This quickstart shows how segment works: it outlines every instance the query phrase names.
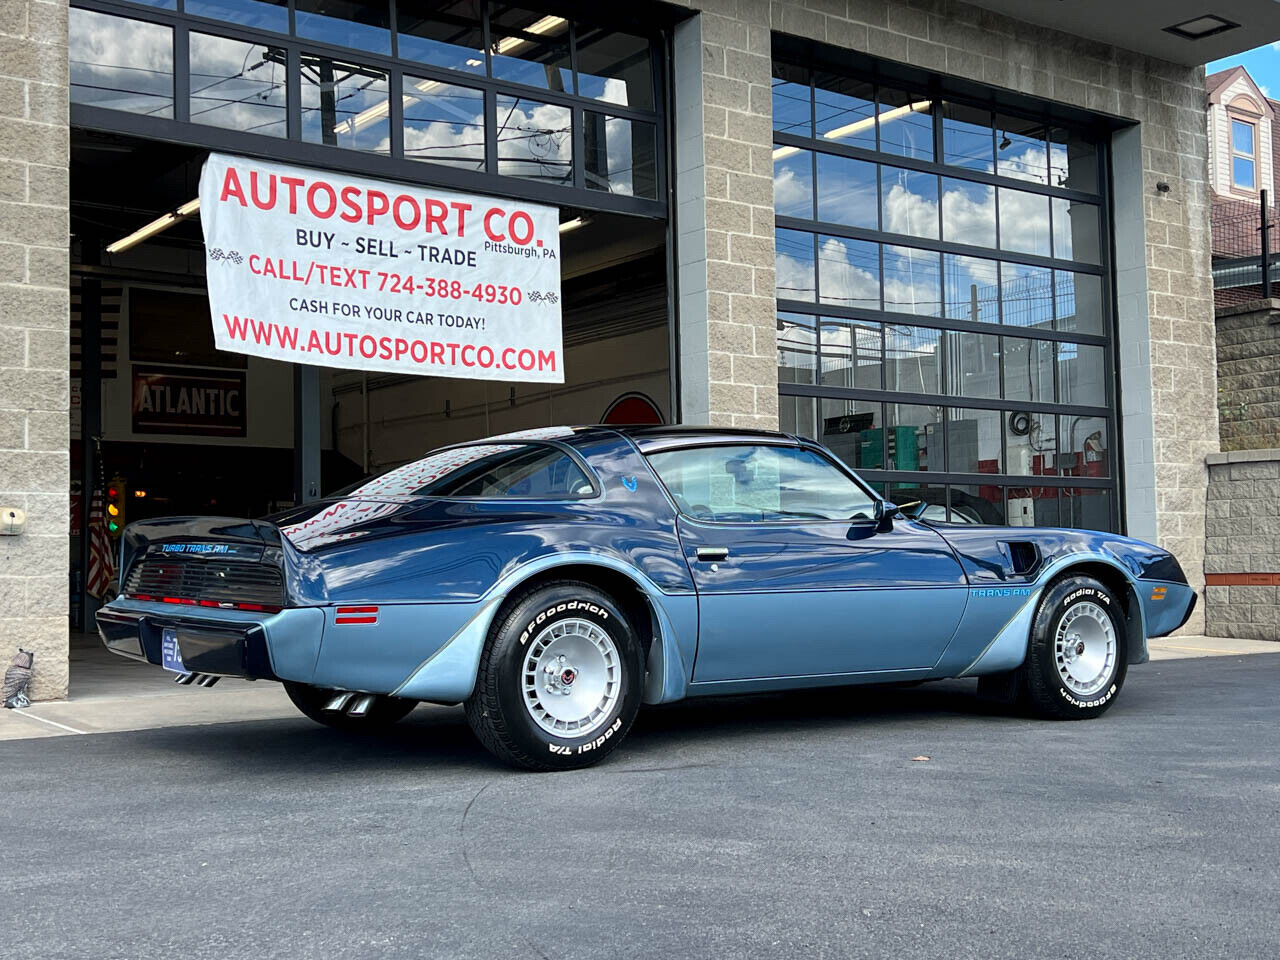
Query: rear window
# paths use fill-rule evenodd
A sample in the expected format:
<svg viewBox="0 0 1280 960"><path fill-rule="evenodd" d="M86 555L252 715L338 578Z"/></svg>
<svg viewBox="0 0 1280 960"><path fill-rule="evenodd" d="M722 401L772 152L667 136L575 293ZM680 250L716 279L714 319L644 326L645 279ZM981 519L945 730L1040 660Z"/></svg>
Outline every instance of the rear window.
<svg viewBox="0 0 1280 960"><path fill-rule="evenodd" d="M364 482L342 494L351 498L400 496L545 499L585 497L593 493L592 483L579 465L567 454L558 448L537 444L478 444L442 450Z"/></svg>

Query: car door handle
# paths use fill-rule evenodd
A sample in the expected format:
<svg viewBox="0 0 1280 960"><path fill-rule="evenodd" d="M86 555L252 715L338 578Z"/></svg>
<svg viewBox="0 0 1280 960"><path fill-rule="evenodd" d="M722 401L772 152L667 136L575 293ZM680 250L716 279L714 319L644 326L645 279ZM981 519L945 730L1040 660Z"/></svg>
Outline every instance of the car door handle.
<svg viewBox="0 0 1280 960"><path fill-rule="evenodd" d="M708 561L712 562L725 560L728 555L728 549L725 547L698 547L696 551L696 556L699 561Z"/></svg>

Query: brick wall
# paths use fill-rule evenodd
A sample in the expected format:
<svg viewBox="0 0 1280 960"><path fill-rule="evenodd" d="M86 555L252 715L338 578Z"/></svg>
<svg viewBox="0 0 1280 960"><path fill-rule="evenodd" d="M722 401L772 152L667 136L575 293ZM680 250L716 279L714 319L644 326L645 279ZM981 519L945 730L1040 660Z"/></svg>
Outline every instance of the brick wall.
<svg viewBox="0 0 1280 960"><path fill-rule="evenodd" d="M1177 553L1195 586L1203 585L1205 456L1218 448L1212 288L1209 258L1206 105L1203 70L1179 66L1000 16L953 0L807 0L803 3L762 0L701 0L688 5L700 11L705 193L708 421L716 423L773 426L777 419L772 206L770 90L772 30L1137 121L1135 195L1124 198L1133 215L1131 248L1117 250L1117 259L1137 281L1120 290L1122 368L1127 376L1125 417L1130 515L1155 517L1139 531ZM701 377L685 359L682 376ZM1154 189L1161 180L1170 185L1167 194ZM1200 629L1199 613L1187 629Z"/></svg>
<svg viewBox="0 0 1280 960"><path fill-rule="evenodd" d="M1272 299L1218 308L1216 343L1218 371L1221 446L1224 451L1259 449L1280 447L1280 300Z"/></svg>
<svg viewBox="0 0 1280 960"><path fill-rule="evenodd" d="M67 5L36 0L0 0L0 219L0 505L24 508L28 517L25 535L0 537L0 671L18 645L36 652L33 696L44 699L65 696L67 688L67 650L69 426Z"/></svg>
<svg viewBox="0 0 1280 960"><path fill-rule="evenodd" d="M1215 454L1208 456L1208 470L1205 613L1205 634L1280 641L1280 449L1261 449Z"/></svg>

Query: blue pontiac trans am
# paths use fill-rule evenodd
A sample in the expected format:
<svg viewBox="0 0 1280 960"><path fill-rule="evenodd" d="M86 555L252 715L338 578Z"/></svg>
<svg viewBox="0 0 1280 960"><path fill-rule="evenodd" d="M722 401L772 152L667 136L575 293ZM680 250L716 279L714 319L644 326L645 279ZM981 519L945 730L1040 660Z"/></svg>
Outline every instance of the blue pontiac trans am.
<svg viewBox="0 0 1280 960"><path fill-rule="evenodd" d="M983 693L1016 701L1036 715L1062 720L1103 714L1120 691L1129 665L1147 661L1147 638L1171 633L1187 621L1197 599L1175 557L1153 545L1114 534L1060 529L935 524L922 520L924 504L889 504L817 442L784 434L715 428L590 426L533 430L440 449L337 496L264 519L173 518L134 523L124 533L120 596L96 614L102 640L114 653L169 668L179 682L209 684L227 676L280 681L301 712L321 723L347 730L373 728L403 718L419 701L465 705L466 718L485 747L510 764L541 770L575 768L600 760L624 739L640 707L692 696L977 676Z"/></svg>

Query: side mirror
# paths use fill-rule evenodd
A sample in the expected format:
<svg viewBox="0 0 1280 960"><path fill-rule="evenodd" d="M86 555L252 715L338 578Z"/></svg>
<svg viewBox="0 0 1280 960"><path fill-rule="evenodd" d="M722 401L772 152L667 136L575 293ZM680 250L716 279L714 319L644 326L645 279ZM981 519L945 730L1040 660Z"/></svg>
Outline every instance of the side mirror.
<svg viewBox="0 0 1280 960"><path fill-rule="evenodd" d="M893 528L893 517L899 510L898 506L890 501L878 500L875 504L873 512L877 532L887 532Z"/></svg>

